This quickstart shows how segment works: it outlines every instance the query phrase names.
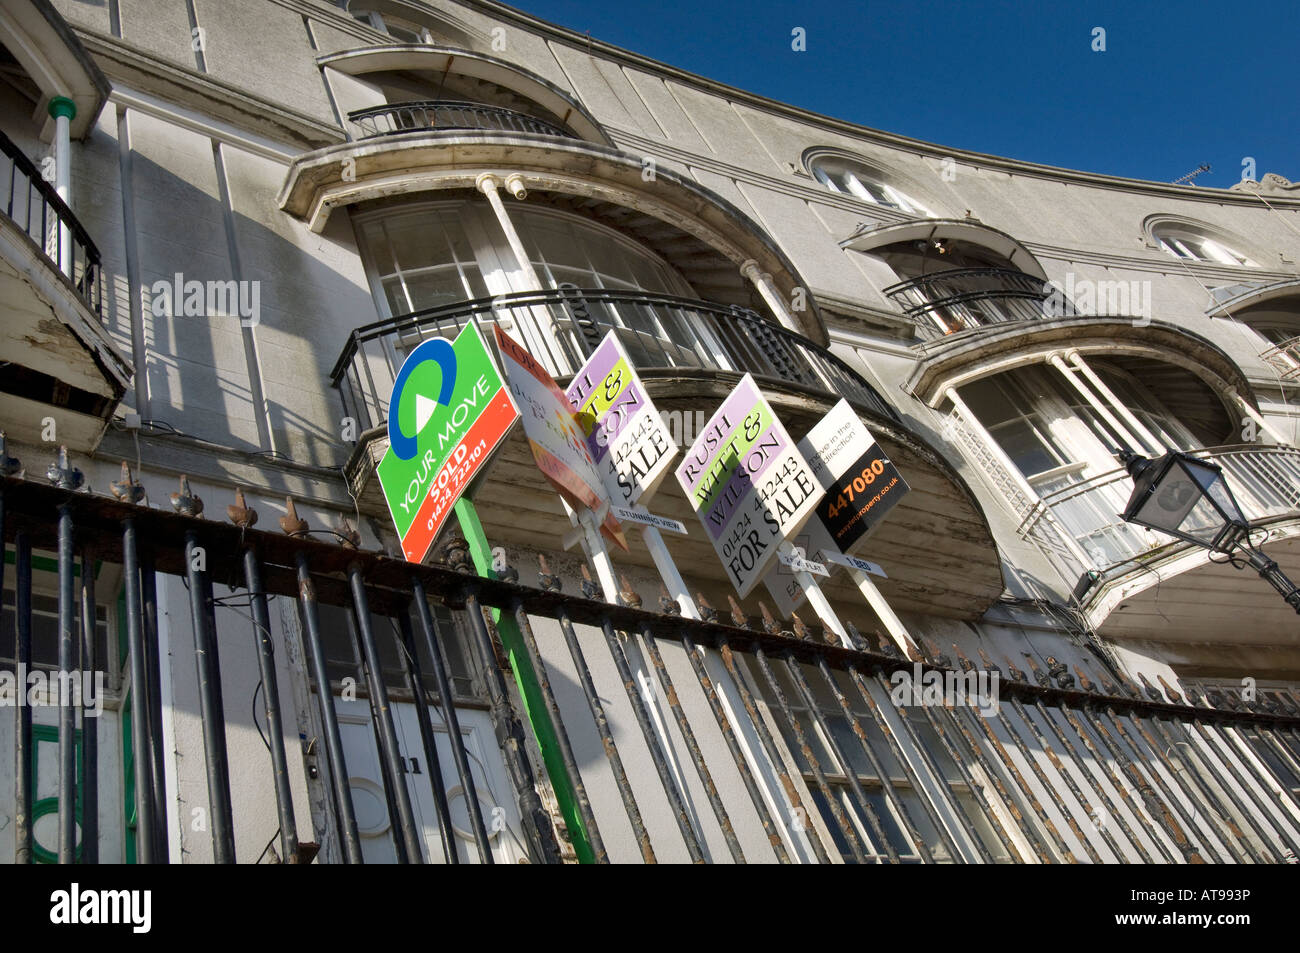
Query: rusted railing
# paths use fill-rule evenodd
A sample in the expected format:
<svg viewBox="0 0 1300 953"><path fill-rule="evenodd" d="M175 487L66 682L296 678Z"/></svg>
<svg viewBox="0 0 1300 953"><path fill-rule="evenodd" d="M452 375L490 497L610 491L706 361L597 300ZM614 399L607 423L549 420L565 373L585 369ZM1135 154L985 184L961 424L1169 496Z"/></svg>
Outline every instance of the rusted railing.
<svg viewBox="0 0 1300 953"><path fill-rule="evenodd" d="M54 189L41 175L34 163L4 134L0 132L0 152L4 156L0 168L0 181L7 177L8 189L3 212L33 243L52 268L69 279L89 310L102 318L101 260L99 251L71 210ZM67 235L66 247L62 238Z"/></svg>
<svg viewBox="0 0 1300 953"><path fill-rule="evenodd" d="M142 490L125 471L111 498L78 491L80 477L62 457L49 471L54 486L6 475L0 483L0 535L16 554L16 663L31 663L31 568L34 549L58 553L60 673L95 664L93 642L74 627L76 599L94 600L93 573L75 575L76 557L121 565L126 592L125 635L133 681L134 784L139 856L145 862L163 859L161 813L169 792L157 766L162 728L149 698L158 682L156 574L185 577L196 647L214 857L235 861L219 652L235 634L215 631L213 583L245 589L264 687L267 725L278 724L267 597L295 602L323 731L328 809L326 856L357 863L362 855L317 616L323 604L346 607L370 680L377 744L397 857L412 863L437 858L414 828L370 615L391 617L409 646L411 607L434 660L441 659L442 637L428 611L431 602L465 608L483 670L499 680L500 631L483 611L490 606L519 625L522 653L538 675L537 708L557 717L558 752L551 777L576 791L576 816L595 861L612 853L584 785L613 779L643 861L668 848L707 861L710 840L736 861L1167 861L1282 862L1299 851L1300 711L1293 693L1261 689L1258 699L1186 699L1171 685L1133 684L1099 661L1073 671L1053 658L968 658L954 645L956 660L923 640L924 658L902 659L887 639L848 628L853 649L830 643L795 620L790 632L773 621L755 628L734 603L726 621L701 600L702 622L679 616L671 599L647 612L625 580L623 605L563 592L543 562L539 588L363 551L346 523L327 540L311 538L291 507L279 533L258 530L242 496L228 509L229 523L201 519L202 506L183 479L171 512L141 504ZM714 819L685 811L681 788L628 674L639 639L653 663ZM532 860L552 863L561 858L517 727L523 722L498 684L491 694ZM967 706L901 705L894 697L898 672L934 673L946 681L981 671L1001 676L989 718ZM560 646L568 653L608 764L608 775L589 760L580 769L570 739L583 715L564 716L551 683ZM60 861L76 856L71 806L77 797L71 707L60 720ZM649 824L622 760L643 745L678 823ZM637 718L616 737L605 712L615 686L596 681L593 651L609 651ZM281 853L290 863L300 858L292 801L277 779ZM668 649L687 660L706 705L693 707L662 663ZM31 778L30 724L17 731L17 778ZM31 860L31 814L18 810L17 860ZM713 775L738 777L747 796L724 804ZM711 762L693 740L707 728L727 740ZM742 821L767 833L761 850L733 836ZM481 817L471 825L481 859L491 857ZM288 763L273 727L272 771ZM83 777L95 777L93 757L83 745ZM14 794L21 808L30 788L20 780ZM82 804L93 815L95 793L84 789Z"/></svg>
<svg viewBox="0 0 1300 953"><path fill-rule="evenodd" d="M1293 380L1300 377L1300 335L1285 340L1261 352L1260 357L1264 362L1274 369L1283 380Z"/></svg>

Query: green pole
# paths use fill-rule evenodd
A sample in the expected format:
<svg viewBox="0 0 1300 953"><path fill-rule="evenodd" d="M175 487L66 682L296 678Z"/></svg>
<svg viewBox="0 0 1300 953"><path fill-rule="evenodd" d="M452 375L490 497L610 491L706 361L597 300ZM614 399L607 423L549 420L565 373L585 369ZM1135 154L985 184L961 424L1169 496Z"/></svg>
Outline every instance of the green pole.
<svg viewBox="0 0 1300 953"><path fill-rule="evenodd" d="M492 619L502 640L531 727L580 863L595 863L594 854L576 805L576 798L560 754L554 726L540 691L536 675L530 663L515 618L491 607ZM483 578L497 578L491 567L491 550L473 503L465 496L455 503L455 511L477 573Z"/></svg>

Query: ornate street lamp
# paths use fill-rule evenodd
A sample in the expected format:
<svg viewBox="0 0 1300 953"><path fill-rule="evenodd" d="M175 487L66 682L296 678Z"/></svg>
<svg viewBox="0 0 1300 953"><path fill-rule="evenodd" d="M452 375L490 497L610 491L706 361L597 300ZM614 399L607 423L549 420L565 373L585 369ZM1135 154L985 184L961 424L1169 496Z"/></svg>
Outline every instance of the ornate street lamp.
<svg viewBox="0 0 1300 953"><path fill-rule="evenodd" d="M1179 451L1170 451L1155 461L1123 449L1115 454L1125 465L1134 482L1134 490L1122 515L1126 521L1165 533L1211 551L1226 555L1230 563L1241 570L1248 564L1276 589L1295 610L1300 614L1300 589L1281 571L1276 562L1254 546L1249 537L1251 527L1226 481L1221 467Z"/></svg>

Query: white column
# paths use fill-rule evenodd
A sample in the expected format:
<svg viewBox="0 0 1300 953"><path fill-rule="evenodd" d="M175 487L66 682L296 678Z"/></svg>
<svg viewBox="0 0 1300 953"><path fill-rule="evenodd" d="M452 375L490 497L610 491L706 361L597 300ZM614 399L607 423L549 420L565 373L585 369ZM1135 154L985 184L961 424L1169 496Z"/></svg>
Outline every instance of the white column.
<svg viewBox="0 0 1300 953"><path fill-rule="evenodd" d="M742 263L740 270L742 275L753 283L760 295L783 327L803 337L805 333L781 297L770 274L760 271L756 260L750 259Z"/></svg>
<svg viewBox="0 0 1300 953"><path fill-rule="evenodd" d="M532 291L541 292L546 290L523 245L520 237L505 209L498 188L503 184L518 200L527 196L522 177L517 173L506 175L504 183L491 173L483 173L476 178L476 186L487 198L510 247L519 270ZM554 376L563 376L573 372L566 359L566 352L556 334L550 310L546 305L538 305L527 309L531 317L531 326L546 354L535 354ZM529 329L525 325L523 329L526 337ZM530 346L530 350L536 350L536 346Z"/></svg>
<svg viewBox="0 0 1300 953"><path fill-rule="evenodd" d="M1058 354L1050 354L1047 359L1049 364L1059 371L1067 381L1101 416L1113 429L1117 437L1128 444L1135 451L1141 450L1143 446L1119 421L1111 411L1098 399L1096 395L1079 380L1074 371L1067 366Z"/></svg>
<svg viewBox="0 0 1300 953"><path fill-rule="evenodd" d="M1291 442L1281 435L1244 397L1234 392L1233 396L1240 410L1255 421L1266 434L1277 444L1281 446L1292 446Z"/></svg>
<svg viewBox="0 0 1300 953"><path fill-rule="evenodd" d="M1078 351L1071 348L1065 355L1073 367L1078 369L1101 395L1110 403L1114 410L1122 416L1132 429L1135 434L1148 444L1148 448L1158 455L1163 453L1166 448L1116 396L1094 371L1086 363Z"/></svg>
<svg viewBox="0 0 1300 953"><path fill-rule="evenodd" d="M487 198L512 250L521 271L534 291L545 290L523 246L522 242L505 209L498 190L501 183L496 176L490 173L483 173L477 177L475 185Z"/></svg>

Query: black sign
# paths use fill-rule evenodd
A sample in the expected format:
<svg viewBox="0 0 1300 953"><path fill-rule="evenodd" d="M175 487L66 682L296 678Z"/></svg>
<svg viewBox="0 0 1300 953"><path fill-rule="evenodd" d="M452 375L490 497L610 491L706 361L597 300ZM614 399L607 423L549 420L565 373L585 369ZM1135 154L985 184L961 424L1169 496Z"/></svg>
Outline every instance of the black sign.
<svg viewBox="0 0 1300 953"><path fill-rule="evenodd" d="M847 553L854 544L868 534L883 517L910 488L894 465L885 455L878 444L874 444L828 488L816 512L840 550Z"/></svg>

